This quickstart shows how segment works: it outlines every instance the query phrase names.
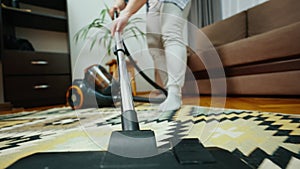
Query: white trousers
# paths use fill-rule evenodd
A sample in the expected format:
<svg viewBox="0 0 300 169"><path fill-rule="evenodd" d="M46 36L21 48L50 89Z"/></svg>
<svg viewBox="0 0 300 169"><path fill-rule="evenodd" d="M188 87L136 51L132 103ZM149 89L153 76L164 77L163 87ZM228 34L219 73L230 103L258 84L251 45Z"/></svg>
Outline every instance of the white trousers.
<svg viewBox="0 0 300 169"><path fill-rule="evenodd" d="M170 86L175 85L181 88L184 84L187 58L186 45L184 41L184 34L183 29L186 24L186 22L190 7L190 2L184 10L181 10L179 7L172 3L162 3L157 0L149 0L149 10L147 16L147 41L150 54L153 58L155 69L155 80L161 85L168 88Z"/></svg>

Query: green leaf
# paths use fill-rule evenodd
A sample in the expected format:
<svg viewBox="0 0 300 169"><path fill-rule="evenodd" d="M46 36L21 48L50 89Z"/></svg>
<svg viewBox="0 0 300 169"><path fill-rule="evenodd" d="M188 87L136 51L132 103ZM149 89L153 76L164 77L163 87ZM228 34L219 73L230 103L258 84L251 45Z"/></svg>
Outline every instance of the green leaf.
<svg viewBox="0 0 300 169"><path fill-rule="evenodd" d="M97 41L97 34L93 39L92 43L90 47L90 50L92 50L94 46L96 41Z"/></svg>
<svg viewBox="0 0 300 169"><path fill-rule="evenodd" d="M111 55L111 51L112 41L113 38L111 38L113 37L109 38L108 47L107 46L108 54Z"/></svg>
<svg viewBox="0 0 300 169"><path fill-rule="evenodd" d="M136 26L132 26L130 27L125 29L124 32L126 31L126 33L130 31L132 32L132 29L135 33L135 31L139 32L137 33L143 36L145 36L145 34L141 29Z"/></svg>
<svg viewBox="0 0 300 169"><path fill-rule="evenodd" d="M77 32L74 36L76 44L77 42L78 44L79 39L85 39L87 35L88 31L88 27L86 26L84 27Z"/></svg>
<svg viewBox="0 0 300 169"><path fill-rule="evenodd" d="M133 34L134 37L138 38L136 33L134 29L130 29Z"/></svg>
<svg viewBox="0 0 300 169"><path fill-rule="evenodd" d="M145 21L141 18L133 18L128 21L128 25L140 23L143 23Z"/></svg>
<svg viewBox="0 0 300 169"><path fill-rule="evenodd" d="M105 9L101 11L100 16L100 22L103 23L105 22L105 18L107 13L107 10Z"/></svg>

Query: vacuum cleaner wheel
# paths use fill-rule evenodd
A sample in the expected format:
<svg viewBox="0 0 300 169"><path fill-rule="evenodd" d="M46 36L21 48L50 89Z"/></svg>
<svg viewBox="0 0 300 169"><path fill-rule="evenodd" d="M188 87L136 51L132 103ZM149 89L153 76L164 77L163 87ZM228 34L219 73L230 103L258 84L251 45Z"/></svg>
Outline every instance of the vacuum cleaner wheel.
<svg viewBox="0 0 300 169"><path fill-rule="evenodd" d="M68 105L69 105L74 109L78 109L82 108L84 100L84 96L82 91L77 85L73 85L69 87L66 94L66 97Z"/></svg>

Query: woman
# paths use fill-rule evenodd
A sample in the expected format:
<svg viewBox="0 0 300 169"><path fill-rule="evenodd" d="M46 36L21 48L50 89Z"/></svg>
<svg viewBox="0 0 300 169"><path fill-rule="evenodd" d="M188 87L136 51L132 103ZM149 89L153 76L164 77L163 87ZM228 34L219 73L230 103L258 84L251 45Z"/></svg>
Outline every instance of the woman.
<svg viewBox="0 0 300 169"><path fill-rule="evenodd" d="M123 0L116 0L114 5L110 11L111 16L113 16L113 11L123 11L119 17L113 23L111 28L112 36L116 32L122 32L130 17L140 9L144 4L148 3L147 26L147 40L150 53L152 55L156 69L161 70L156 72L156 80L161 79L162 83L167 89L168 95L165 101L159 105L159 111L171 111L179 109L182 104L182 99L181 88L183 87L184 83L185 74L187 58L186 46L183 41L183 30L190 8L190 0L148 0L130 0L126 2Z"/></svg>

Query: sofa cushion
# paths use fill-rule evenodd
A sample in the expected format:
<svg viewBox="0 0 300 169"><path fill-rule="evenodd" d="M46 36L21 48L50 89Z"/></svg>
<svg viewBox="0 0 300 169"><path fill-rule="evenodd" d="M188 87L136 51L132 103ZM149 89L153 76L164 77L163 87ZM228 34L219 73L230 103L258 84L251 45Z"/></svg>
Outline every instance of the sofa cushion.
<svg viewBox="0 0 300 169"><path fill-rule="evenodd" d="M300 55L300 46L299 48L300 40L300 22L298 22L293 24L270 31L269 32L254 36L237 41L227 44L220 46L216 48L219 54L224 66L230 66L243 64L255 62L260 61L264 61L276 58L280 58L287 57L294 55Z"/></svg>
<svg viewBox="0 0 300 169"><path fill-rule="evenodd" d="M248 35L251 36L266 32L280 27L288 25L292 23L300 21L300 11L299 9L300 5L300 1L298 0L271 0L262 4L247 10L248 24Z"/></svg>
<svg viewBox="0 0 300 169"><path fill-rule="evenodd" d="M238 76L226 78L227 88L227 94L230 95L273 95L277 96L281 95L290 96L300 95L300 90L299 86L300 80L300 70L296 71L290 71L271 73L262 74L258 74L243 76ZM196 84L192 84L196 82L190 81L185 84L192 89L188 89L187 90L185 86L183 91L189 94L194 94L188 92L193 92L198 91L202 94L211 94L212 92L211 79L205 79L201 80L197 80ZM218 90L214 89L215 95L219 94L223 94L223 92ZM223 79L214 79L216 83L225 81ZM193 88L189 86L194 86ZM197 89L194 88L199 88Z"/></svg>
<svg viewBox="0 0 300 169"><path fill-rule="evenodd" d="M246 12L242 12L226 19L207 26L201 29L200 29L208 38L214 46L218 46L241 39L245 38L247 33L246 28Z"/></svg>

